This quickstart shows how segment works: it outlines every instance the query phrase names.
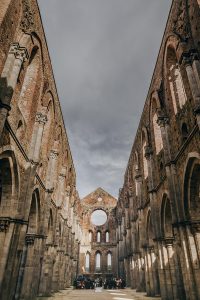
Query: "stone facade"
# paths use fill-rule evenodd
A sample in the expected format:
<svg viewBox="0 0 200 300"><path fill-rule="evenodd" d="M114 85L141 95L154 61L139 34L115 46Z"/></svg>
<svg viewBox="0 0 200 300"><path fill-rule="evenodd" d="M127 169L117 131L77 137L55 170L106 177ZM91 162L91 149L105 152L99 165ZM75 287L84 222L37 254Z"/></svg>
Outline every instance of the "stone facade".
<svg viewBox="0 0 200 300"><path fill-rule="evenodd" d="M77 273L80 236L81 232L78 214L80 202L76 187L76 175L61 111L42 25L36 0L0 0L0 144L0 299L33 299L37 295L46 295L69 286Z"/></svg>
<svg viewBox="0 0 200 300"><path fill-rule="evenodd" d="M127 283L138 291L146 291L148 296L161 295L164 300L178 299L200 299L200 176L200 51L200 3L196 0L173 0L172 5L151 83L139 125L130 156L125 174L123 187L120 191L116 212L118 224L117 235L117 245L119 256L119 275L126 276Z"/></svg>
<svg viewBox="0 0 200 300"><path fill-rule="evenodd" d="M199 137L200 125L200 0L173 0L163 39L146 101L128 163L118 201L102 189L98 189L80 201L76 186L76 175L61 111L47 46L36 0L0 0L0 197L0 300L34 299L37 295L48 295L52 292L69 286L78 273L94 277L120 276L125 277L128 285L151 296L161 295L163 300L200 300L200 145ZM102 226L95 226L91 222L91 214L97 210L106 211L107 221Z"/></svg>
<svg viewBox="0 0 200 300"><path fill-rule="evenodd" d="M117 202L117 200L101 188L99 188L81 200L82 212L81 224L82 234L80 246L79 273L87 275L91 278L103 277L103 279L110 276L117 276L117 272L116 233L116 226L115 209ZM106 212L107 218L105 224L99 226L92 223L91 218L92 213L99 210Z"/></svg>

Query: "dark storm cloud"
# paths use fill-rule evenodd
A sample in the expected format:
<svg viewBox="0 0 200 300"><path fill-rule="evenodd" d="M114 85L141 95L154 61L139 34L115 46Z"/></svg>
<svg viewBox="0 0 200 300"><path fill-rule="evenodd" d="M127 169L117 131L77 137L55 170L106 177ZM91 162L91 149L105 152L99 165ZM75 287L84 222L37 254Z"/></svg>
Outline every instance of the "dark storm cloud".
<svg viewBox="0 0 200 300"><path fill-rule="evenodd" d="M139 120L149 86L171 2L170 0L38 0L42 16L62 108L77 174L78 188L81 198L99 186L105 189L115 196L118 194L118 190L122 185L124 173Z"/></svg>

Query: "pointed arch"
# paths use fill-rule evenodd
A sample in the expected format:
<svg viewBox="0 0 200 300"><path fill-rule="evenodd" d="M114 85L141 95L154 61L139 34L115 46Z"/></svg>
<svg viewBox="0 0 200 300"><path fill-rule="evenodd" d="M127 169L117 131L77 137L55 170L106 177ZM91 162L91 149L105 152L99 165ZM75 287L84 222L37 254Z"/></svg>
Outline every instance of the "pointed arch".
<svg viewBox="0 0 200 300"><path fill-rule="evenodd" d="M178 36L174 35L171 35L168 39L165 46L164 63L164 74L165 74L164 78L166 78L166 83L170 92L171 98L170 96L175 116L180 108L181 110L187 101L187 97L183 81L182 71L178 61L177 53L176 49L179 44L180 40ZM180 54L179 52L179 56L180 58Z"/></svg>
<svg viewBox="0 0 200 300"><path fill-rule="evenodd" d="M102 255L100 251L97 251L95 254L95 269L97 272L101 271L101 266L102 262L101 261Z"/></svg>
<svg viewBox="0 0 200 300"><path fill-rule="evenodd" d="M32 199L29 213L28 224L27 233L30 234L37 234L39 229L40 223L40 201L39 190L37 189L35 189L32 194Z"/></svg>
<svg viewBox="0 0 200 300"><path fill-rule="evenodd" d="M101 241L101 231L99 229L97 232L97 242L100 243Z"/></svg>
<svg viewBox="0 0 200 300"><path fill-rule="evenodd" d="M112 252L110 251L108 251L107 256L107 270L110 271L112 270Z"/></svg>
<svg viewBox="0 0 200 300"><path fill-rule="evenodd" d="M18 106L22 114L26 124L28 124L30 117L29 117L33 110L36 111L37 109L37 102L39 101L38 92L38 87L41 86L40 76L41 62L41 58L40 51L38 47L39 46L34 46L31 53L28 66L25 75L20 95L19 97Z"/></svg>
<svg viewBox="0 0 200 300"><path fill-rule="evenodd" d="M141 142L142 140L142 149L143 165L143 174L145 179L147 179L148 175L148 165L147 160L145 155L146 149L146 148L149 144L149 142L147 130L148 129L144 128L142 130Z"/></svg>
<svg viewBox="0 0 200 300"><path fill-rule="evenodd" d="M14 215L18 207L18 203L16 203L16 199L17 201L19 197L19 186L20 188L19 177L18 165L14 152L10 149L8 150L3 151L5 152L0 153L0 209L2 217L3 215L8 213L7 209L11 210Z"/></svg>
<svg viewBox="0 0 200 300"><path fill-rule="evenodd" d="M89 251L87 251L85 258L85 268L86 272L90 272L90 263L91 255Z"/></svg>
<svg viewBox="0 0 200 300"><path fill-rule="evenodd" d="M189 153L188 157L185 170L184 183L183 195L184 203L184 211L185 219L187 220L194 221L199 220L200 210L200 155L197 153Z"/></svg>
<svg viewBox="0 0 200 300"><path fill-rule="evenodd" d="M106 232L106 243L109 243L110 241L110 233L108 229Z"/></svg>
<svg viewBox="0 0 200 300"><path fill-rule="evenodd" d="M173 233L172 222L173 224L172 215L171 204L169 199L166 193L165 195L164 193L161 206L161 230L163 237L167 238L171 238L173 237Z"/></svg>

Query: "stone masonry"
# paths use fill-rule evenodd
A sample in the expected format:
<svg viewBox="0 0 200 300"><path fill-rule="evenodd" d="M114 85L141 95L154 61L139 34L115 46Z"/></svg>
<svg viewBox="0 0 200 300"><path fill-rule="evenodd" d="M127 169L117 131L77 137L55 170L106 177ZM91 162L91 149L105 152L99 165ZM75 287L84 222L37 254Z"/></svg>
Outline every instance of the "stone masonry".
<svg viewBox="0 0 200 300"><path fill-rule="evenodd" d="M15 299L32 299L39 295L48 295L55 291L70 286L76 275L81 232L78 213L80 204L79 196L76 190L76 175L61 111L42 25L36 0L0 0L0 144L0 299L4 300Z"/></svg>
<svg viewBox="0 0 200 300"><path fill-rule="evenodd" d="M82 230L82 237L80 243L79 273L94 278L100 277L104 279L111 276L117 276L117 264L116 241L116 227L115 208L117 204L117 200L101 188L99 188L81 200L82 212L82 216L80 225ZM95 226L92 222L91 217L92 213L99 210L106 212L107 218L105 224ZM99 254L99 265L98 267L97 257Z"/></svg>
<svg viewBox="0 0 200 300"><path fill-rule="evenodd" d="M100 187L80 201L76 186L76 174L65 128L38 6L36 0L0 0L0 300L34 299L38 296L47 296L56 291L69 287L79 273L93 278L115 276L125 277L128 286L137 291L145 293L150 297L159 296L164 300L200 300L200 107L200 0L173 0L153 76L124 177L124 181L117 200ZM101 225L95 225L91 221L92 214L98 210L106 214L106 221Z"/></svg>
<svg viewBox="0 0 200 300"><path fill-rule="evenodd" d="M117 234L117 245L119 256L119 275L126 276L127 283L135 290L145 292L150 296L161 295L162 299L169 300L200 299L200 141L199 137L200 131L200 1L194 0L173 0L172 5L155 68L151 83L124 177L124 183L119 195L116 212L118 225Z"/></svg>

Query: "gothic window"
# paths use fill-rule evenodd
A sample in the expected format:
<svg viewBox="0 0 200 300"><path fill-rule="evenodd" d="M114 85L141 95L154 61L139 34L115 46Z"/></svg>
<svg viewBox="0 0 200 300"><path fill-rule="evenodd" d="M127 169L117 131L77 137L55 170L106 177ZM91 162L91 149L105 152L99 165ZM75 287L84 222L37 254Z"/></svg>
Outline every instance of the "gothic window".
<svg viewBox="0 0 200 300"><path fill-rule="evenodd" d="M109 232L107 230L106 235L106 241L108 244L109 240Z"/></svg>
<svg viewBox="0 0 200 300"><path fill-rule="evenodd" d="M36 108L36 92L39 75L39 73L40 61L38 52L39 52L37 47L35 47L32 52L30 58L29 65L27 68L24 80L22 87L21 94L20 92L19 107L20 111L21 111L26 123L29 121L29 116L31 112L32 108L33 100L34 98L34 105Z"/></svg>
<svg viewBox="0 0 200 300"><path fill-rule="evenodd" d="M173 237L172 223L172 218L171 207L170 200L165 196L162 203L162 227L163 233L166 238L170 238Z"/></svg>
<svg viewBox="0 0 200 300"><path fill-rule="evenodd" d="M10 205L10 201L12 197L13 185L14 184L13 179L10 161L9 158L4 158L0 160L0 203L2 206L6 206Z"/></svg>
<svg viewBox="0 0 200 300"><path fill-rule="evenodd" d="M170 89L172 102L174 110L174 113L177 114L178 110L178 108L182 109L187 100L187 98L185 90L182 76L179 64L177 62L176 54L174 50L175 49L169 48L167 54L167 63L168 73L169 87Z"/></svg>
<svg viewBox="0 0 200 300"><path fill-rule="evenodd" d="M97 233L97 242L100 243L101 241L101 232L99 230Z"/></svg>
<svg viewBox="0 0 200 300"><path fill-rule="evenodd" d="M190 196L189 209L190 218L194 220L198 220L199 219L200 211L200 164L195 163L193 168L190 180L190 188L189 192Z"/></svg>
<svg viewBox="0 0 200 300"><path fill-rule="evenodd" d="M138 183L136 179L135 181L135 188L136 196L138 196Z"/></svg>
<svg viewBox="0 0 200 300"><path fill-rule="evenodd" d="M101 256L100 252L97 252L96 254L95 261L96 271L100 271L101 269Z"/></svg>
<svg viewBox="0 0 200 300"><path fill-rule="evenodd" d="M40 210L39 203L39 194L38 190L35 190L32 195L32 198L30 210L28 222L28 228L27 230L28 234L36 234L38 229L39 223L39 208ZM59 228L60 230L60 225Z"/></svg>
<svg viewBox="0 0 200 300"><path fill-rule="evenodd" d="M146 140L145 142L144 140L142 149L143 155L143 161L144 175L145 180L148 176L148 167L147 160L145 156Z"/></svg>
<svg viewBox="0 0 200 300"><path fill-rule="evenodd" d="M156 154L158 154L163 148L163 143L162 138L161 131L160 127L157 122L158 118L156 112L153 117L153 121L154 135L155 140Z"/></svg>
<svg viewBox="0 0 200 300"><path fill-rule="evenodd" d="M90 253L87 253L86 256L85 264L85 268L86 272L89 272L90 270Z"/></svg>
<svg viewBox="0 0 200 300"><path fill-rule="evenodd" d="M107 256L107 269L110 270L112 269L112 257L111 253L108 253Z"/></svg>

